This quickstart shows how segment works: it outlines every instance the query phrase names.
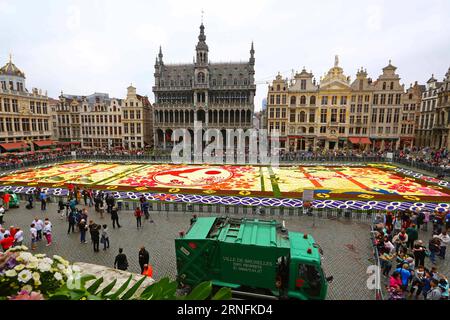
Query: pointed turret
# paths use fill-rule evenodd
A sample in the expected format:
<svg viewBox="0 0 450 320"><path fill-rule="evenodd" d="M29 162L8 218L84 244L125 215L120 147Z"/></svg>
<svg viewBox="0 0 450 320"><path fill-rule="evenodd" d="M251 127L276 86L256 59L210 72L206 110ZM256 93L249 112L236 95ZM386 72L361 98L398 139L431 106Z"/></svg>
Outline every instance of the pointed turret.
<svg viewBox="0 0 450 320"><path fill-rule="evenodd" d="M158 57L159 58L159 62L162 66L163 62L163 57L162 48L160 45Z"/></svg>
<svg viewBox="0 0 450 320"><path fill-rule="evenodd" d="M196 63L199 64L208 64L208 53L209 49L207 44L206 43L206 38L204 30L206 30L202 22L200 28L200 33L198 39L199 41L196 47L196 53L197 51L196 58Z"/></svg>
<svg viewBox="0 0 450 320"><path fill-rule="evenodd" d="M255 65L255 59L254 55L255 53L253 40L251 44L250 57L249 64L253 66Z"/></svg>

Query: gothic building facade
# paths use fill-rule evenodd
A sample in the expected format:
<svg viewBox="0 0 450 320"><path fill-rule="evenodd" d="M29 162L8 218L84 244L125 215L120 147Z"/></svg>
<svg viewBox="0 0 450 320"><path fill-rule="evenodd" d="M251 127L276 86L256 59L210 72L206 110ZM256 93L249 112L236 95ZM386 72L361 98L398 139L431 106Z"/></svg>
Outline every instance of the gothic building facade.
<svg viewBox="0 0 450 320"><path fill-rule="evenodd" d="M205 28L202 22L196 48L196 56L192 64L165 64L161 48L155 64L155 85L153 89L155 100L153 107L153 125L154 143L156 148L166 149L172 146L171 137L174 129L181 128L189 130L193 135L194 122L201 122L204 130L210 128L219 129L224 133L226 129L251 129L254 110L254 99L256 88L254 77L255 73L255 51L252 42L249 61L243 62L214 63L209 60L209 48L206 43Z"/></svg>

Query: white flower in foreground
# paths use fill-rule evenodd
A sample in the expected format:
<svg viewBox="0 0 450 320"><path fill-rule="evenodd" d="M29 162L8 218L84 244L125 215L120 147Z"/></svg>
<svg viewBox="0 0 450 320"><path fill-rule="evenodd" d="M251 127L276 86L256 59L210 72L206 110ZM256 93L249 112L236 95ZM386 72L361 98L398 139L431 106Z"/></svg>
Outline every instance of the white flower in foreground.
<svg viewBox="0 0 450 320"><path fill-rule="evenodd" d="M32 273L28 270L23 270L18 274L18 278L19 282L26 283L32 278Z"/></svg>
<svg viewBox="0 0 450 320"><path fill-rule="evenodd" d="M38 264L38 267L39 271L43 272L47 272L51 270L51 265L47 263L43 262L42 262Z"/></svg>
<svg viewBox="0 0 450 320"><path fill-rule="evenodd" d="M61 281L63 278L61 274L62 273L57 272L54 274L54 278L59 281Z"/></svg>
<svg viewBox="0 0 450 320"><path fill-rule="evenodd" d="M22 252L19 254L19 258L23 261L26 262L30 261L30 259L34 256L31 253L27 252Z"/></svg>
<svg viewBox="0 0 450 320"><path fill-rule="evenodd" d="M66 269L66 268L63 264L59 263L58 262L57 267L58 269L62 271Z"/></svg>
<svg viewBox="0 0 450 320"><path fill-rule="evenodd" d="M11 270L9 270L5 272L5 275L8 277L15 277L17 276L17 272L13 269Z"/></svg>
<svg viewBox="0 0 450 320"><path fill-rule="evenodd" d="M47 257L46 257L40 262L46 263L51 265L53 264L53 260Z"/></svg>
<svg viewBox="0 0 450 320"><path fill-rule="evenodd" d="M38 267L38 263L36 262L31 262L27 264L26 267L28 269L36 269Z"/></svg>

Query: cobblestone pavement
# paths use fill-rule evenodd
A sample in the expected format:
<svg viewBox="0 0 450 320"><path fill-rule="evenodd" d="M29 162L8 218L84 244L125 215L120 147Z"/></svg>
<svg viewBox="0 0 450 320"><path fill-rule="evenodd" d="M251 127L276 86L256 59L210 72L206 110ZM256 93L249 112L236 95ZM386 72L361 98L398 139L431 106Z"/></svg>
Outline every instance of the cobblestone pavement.
<svg viewBox="0 0 450 320"><path fill-rule="evenodd" d="M137 230L134 217L132 212L123 211L119 213L122 229L113 229L108 214L102 220L93 209L89 209L89 218L100 224L108 224L110 231L110 240L111 246L109 250L95 253L90 243L80 244L78 233L67 235L67 222L59 217L55 204L51 203L45 213L36 208L32 210L26 210L24 201L19 209L12 209L6 213L4 227L12 225L22 227L26 232L25 245L30 246L29 226L36 215L42 218L48 217L53 222L53 232L54 244L49 247L45 247L45 240L38 244L37 253L58 254L74 262L84 262L112 267L119 248L124 248L124 253L128 256L130 272L139 272L138 257L138 251L141 245L145 245L150 254L150 262L154 268L154 276L156 280L167 276L173 279L176 274L176 269L174 241L179 232L188 229L191 214L173 213L157 213L152 214L155 224L143 220L143 229ZM324 251L324 268L327 276L334 275L334 280L330 285L328 299L358 300L374 299L375 293L367 289L366 284L367 276L366 271L371 262L372 252L369 237L369 226L366 224L346 221L293 216L284 218L288 230L305 232L311 234L322 247ZM207 214L198 214L202 216Z"/></svg>

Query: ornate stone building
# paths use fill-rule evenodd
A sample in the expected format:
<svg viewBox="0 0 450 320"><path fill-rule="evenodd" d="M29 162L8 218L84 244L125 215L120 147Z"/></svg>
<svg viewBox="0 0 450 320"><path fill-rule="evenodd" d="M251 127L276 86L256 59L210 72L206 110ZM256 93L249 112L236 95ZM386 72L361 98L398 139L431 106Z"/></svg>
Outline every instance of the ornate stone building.
<svg viewBox="0 0 450 320"><path fill-rule="evenodd" d="M319 107L316 114L317 116L318 129L316 146L320 148L331 149L336 149L345 148L349 130L349 120L351 116L349 115L350 97L352 91L351 86L350 77L345 76L343 70L339 65L339 58L336 56L334 65L320 81L318 101Z"/></svg>
<svg viewBox="0 0 450 320"><path fill-rule="evenodd" d="M45 147L52 145L52 118L51 111L48 106L48 99L47 94L37 89L33 88L31 92L26 89L25 74L14 64L10 58L9 62L0 69L0 152L7 152L30 151L36 148Z"/></svg>
<svg viewBox="0 0 450 320"><path fill-rule="evenodd" d="M389 63L375 82L368 78L367 72L362 68L357 72L355 81L351 82L339 65L339 60L336 55L334 66L320 80L319 86L315 83L312 72L308 73L305 69L295 75L291 81L278 75L268 88L267 120L269 132L276 130L280 135L280 147L286 151L303 151L321 149L355 149L392 150L413 145L414 135L418 112L417 107L420 103L421 91L422 87L417 84L405 93L404 86L400 84L400 78L396 73L396 67Z"/></svg>
<svg viewBox="0 0 450 320"><path fill-rule="evenodd" d="M402 116L400 126L400 149L409 148L417 146L418 142L417 135L418 131L420 114L420 110L422 95L426 88L424 85L418 85L417 80L413 86L411 83L410 88L407 89L403 96L403 105Z"/></svg>
<svg viewBox="0 0 450 320"><path fill-rule="evenodd" d="M433 127L433 133L432 146L435 148L447 148L447 150L450 150L450 67L446 74L442 84L438 91L438 100L436 109L435 114L435 123Z"/></svg>
<svg viewBox="0 0 450 320"><path fill-rule="evenodd" d="M254 98L256 90L254 79L255 69L255 51L252 43L249 61L245 62L213 63L209 59L209 48L207 44L203 24L201 24L196 51L196 56L192 64L164 64L161 48L155 64L155 85L153 89L155 97L153 120L154 141L157 148L167 148L171 146L171 136L174 129L179 128L188 129L193 135L194 121L201 121L204 129L215 128L223 131L229 128L240 128L244 129L251 128L254 109Z"/></svg>
<svg viewBox="0 0 450 320"><path fill-rule="evenodd" d="M434 77L434 74L427 82L425 91L422 94L420 109L419 114L419 122L416 137L416 145L419 147L428 147L432 146L432 141L434 120L438 98L438 92L441 86L442 86L442 82L438 82Z"/></svg>
<svg viewBox="0 0 450 320"><path fill-rule="evenodd" d="M122 119L123 127L123 147L126 149L141 149L147 146L153 146L152 113L152 106L149 101L148 97L139 95L136 92L136 87L130 86L127 90L127 96L122 105L122 111L123 115Z"/></svg>
<svg viewBox="0 0 450 320"><path fill-rule="evenodd" d="M372 113L370 138L374 144L375 149L388 150L394 150L400 148L400 127L401 113L403 109L403 105L402 100L405 86L400 84L400 76L394 72L398 69L389 62L388 66L383 68L383 72L373 84L373 90Z"/></svg>

